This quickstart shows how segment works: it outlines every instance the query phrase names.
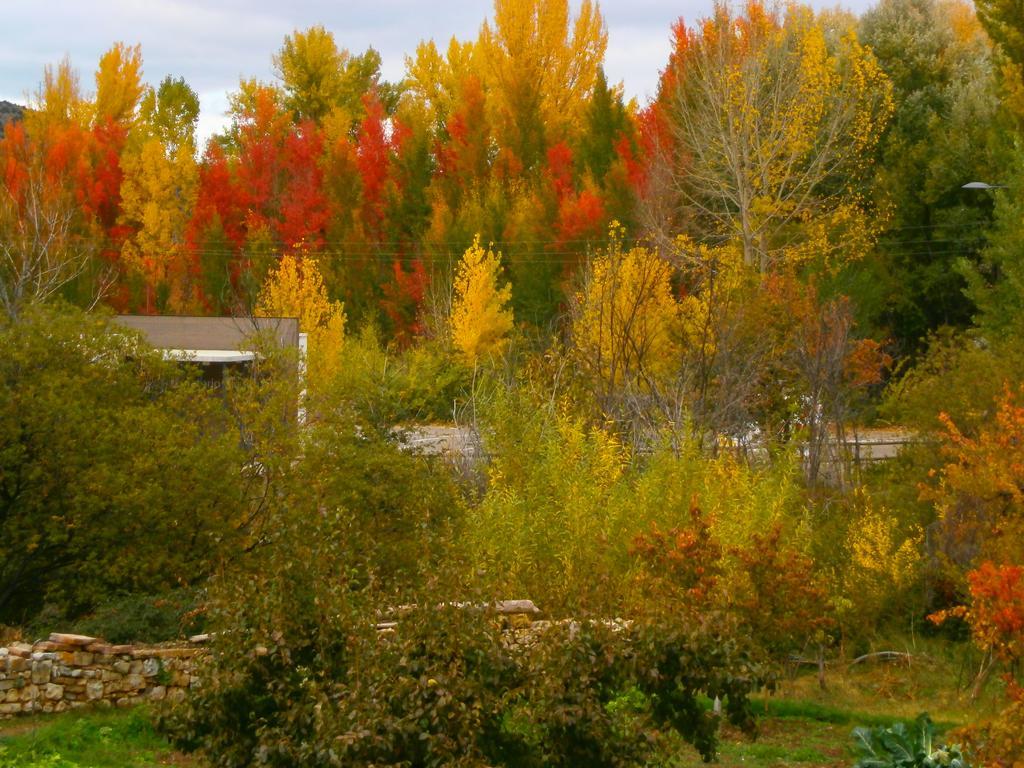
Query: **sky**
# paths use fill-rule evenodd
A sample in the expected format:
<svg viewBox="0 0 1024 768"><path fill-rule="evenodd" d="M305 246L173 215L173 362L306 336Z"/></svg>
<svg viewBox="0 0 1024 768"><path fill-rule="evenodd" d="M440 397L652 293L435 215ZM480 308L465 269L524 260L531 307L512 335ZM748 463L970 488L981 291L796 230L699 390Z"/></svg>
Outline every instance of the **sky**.
<svg viewBox="0 0 1024 768"><path fill-rule="evenodd" d="M273 80L271 57L288 33L320 23L332 31L339 46L359 53L372 46L382 54L384 79L399 80L403 75L405 58L421 40L432 39L443 45L454 35L461 39L474 38L493 5L489 0L203 0L0 0L4 31L0 41L0 98L22 104L42 79L43 65L56 63L67 54L80 73L83 89L89 92L98 57L116 41L142 45L145 81L155 85L167 75L184 78L200 97L199 143L224 126L228 92L234 90L241 76ZM610 33L604 68L610 82L623 82L626 95L644 103L654 93L659 72L668 59L670 26L680 16L691 21L709 13L713 0L604 0L599 3ZM858 11L868 6L870 0L848 0L842 4ZM820 0L815 5L834 5Z"/></svg>

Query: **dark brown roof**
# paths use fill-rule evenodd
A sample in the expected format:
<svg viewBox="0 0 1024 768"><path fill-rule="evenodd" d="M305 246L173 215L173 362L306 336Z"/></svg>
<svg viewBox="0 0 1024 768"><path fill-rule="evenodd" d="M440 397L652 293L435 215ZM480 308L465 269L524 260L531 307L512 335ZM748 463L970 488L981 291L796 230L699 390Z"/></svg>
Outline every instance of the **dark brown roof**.
<svg viewBox="0 0 1024 768"><path fill-rule="evenodd" d="M159 349L208 350L227 350L244 351L251 350L251 337L262 332L272 333L282 346L298 346L299 334L298 320L294 318L211 317L154 316L122 315L115 318L115 322L143 333L149 343Z"/></svg>

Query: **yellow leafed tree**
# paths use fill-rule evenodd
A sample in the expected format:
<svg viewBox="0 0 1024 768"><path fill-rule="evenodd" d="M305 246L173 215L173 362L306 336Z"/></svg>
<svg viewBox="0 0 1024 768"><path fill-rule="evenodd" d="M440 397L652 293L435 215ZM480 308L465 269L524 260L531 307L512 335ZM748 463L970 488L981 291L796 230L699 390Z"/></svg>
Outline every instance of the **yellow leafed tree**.
<svg viewBox="0 0 1024 768"><path fill-rule="evenodd" d="M461 86L469 76L480 76L479 46L472 42L461 42L453 37L450 41L446 55L442 55L434 41L420 42L413 57L406 56L406 77L403 84L406 94L425 105L430 116L430 125L443 126L453 111Z"/></svg>
<svg viewBox="0 0 1024 768"><path fill-rule="evenodd" d="M288 94L288 107L304 118L321 119L341 100L344 88L343 79L344 64L349 54L338 49L332 33L319 24L304 31L298 31L286 37L281 51L274 56L274 65Z"/></svg>
<svg viewBox="0 0 1024 768"><path fill-rule="evenodd" d="M724 308L739 294L747 277L746 271L742 267L742 254L735 243L713 246L695 242L686 235L679 235L674 242L674 257L677 263L683 265L684 279L687 289L679 301L681 339L688 349L706 358L710 358L716 353L719 316Z"/></svg>
<svg viewBox="0 0 1024 768"><path fill-rule="evenodd" d="M597 5L589 0L583 0L575 20L570 20L568 0L495 0L493 27L486 23L481 30L479 45L483 57L491 120L499 129L499 144L512 149L526 166L536 159L543 145L542 137L535 134L543 130L549 136L563 136L579 127L588 96L592 91L607 44L607 30Z"/></svg>
<svg viewBox="0 0 1024 768"><path fill-rule="evenodd" d="M848 530L845 549L850 558L843 574L839 591L842 596L838 602L840 617L851 622L880 615L893 601L894 596L911 587L920 569L923 532L918 526L912 526L907 530L902 530L898 522L885 510L867 509L859 520Z"/></svg>
<svg viewBox="0 0 1024 768"><path fill-rule="evenodd" d="M372 47L360 55L354 55L345 49L339 49L332 33L320 24L286 36L282 48L273 58L275 71L281 80L286 97L284 105L300 119L311 119L319 123L335 110L341 110L352 120L362 114L360 103L363 95L376 85L379 76L380 56Z"/></svg>
<svg viewBox="0 0 1024 768"><path fill-rule="evenodd" d="M91 106L82 94L77 73L72 67L70 60L66 55L55 68L49 65L45 66L43 80L30 102L31 109L26 112L25 119L27 129L30 134L39 137L44 137L53 128L72 124L84 127L88 122Z"/></svg>
<svg viewBox="0 0 1024 768"><path fill-rule="evenodd" d="M118 43L101 56L95 77L96 93L94 108L94 120L98 125L107 120L120 124L131 124L144 89L141 79L142 75L142 57L140 45L128 46Z"/></svg>
<svg viewBox="0 0 1024 768"><path fill-rule="evenodd" d="M455 292L450 319L453 344L470 366L475 365L481 357L493 354L503 346L514 324L513 313L507 305L511 297L511 286L507 283L499 288L500 254L482 247L478 234L472 246L466 251L459 265L455 280Z"/></svg>
<svg viewBox="0 0 1024 768"><path fill-rule="evenodd" d="M764 272L817 257L837 262L859 256L870 243L870 207L862 192L871 153L893 111L892 86L871 53L849 31L830 43L822 24L811 9L792 3L781 16L757 0L749 0L738 14L727 3L717 2L714 15L694 28L677 27L673 56L663 76L659 104L666 109L674 147L670 163L674 177L662 194L677 194L686 218L702 236L736 238L742 247L745 264Z"/></svg>
<svg viewBox="0 0 1024 768"><path fill-rule="evenodd" d="M171 309L175 311L188 311L193 305L193 293L188 285L189 275L184 244L184 232L198 193L198 166L189 146L185 146L170 155L161 139L153 137L143 140L139 148L126 151L122 161L124 176L121 188L121 220L135 230L121 248L125 265L143 278L146 288L146 307L148 311Z"/></svg>
<svg viewBox="0 0 1024 768"><path fill-rule="evenodd" d="M145 304L147 311L193 311L198 303L194 275L185 246L185 231L198 197L199 168L195 155L195 133L199 110L198 96L181 80L166 77L157 89L147 88L140 102L137 116L121 161L124 175L122 181L120 222L131 230L122 247L122 256L127 268L143 279L146 291Z"/></svg>
<svg viewBox="0 0 1024 768"><path fill-rule="evenodd" d="M265 317L295 317L299 319L300 331L308 334L307 374L311 387L315 388L329 381L338 369L344 337L346 318L343 303L329 299L316 259L286 253L281 259L276 269L269 274L259 295L256 314Z"/></svg>
<svg viewBox="0 0 1024 768"><path fill-rule="evenodd" d="M623 386L647 389L652 382L666 376L678 362L681 330L680 306L672 293L672 266L652 250L641 247L623 251L620 238L614 237L606 253L593 260L586 271L582 288L576 295L572 330L574 350L581 366L600 382L604 394L609 395Z"/></svg>

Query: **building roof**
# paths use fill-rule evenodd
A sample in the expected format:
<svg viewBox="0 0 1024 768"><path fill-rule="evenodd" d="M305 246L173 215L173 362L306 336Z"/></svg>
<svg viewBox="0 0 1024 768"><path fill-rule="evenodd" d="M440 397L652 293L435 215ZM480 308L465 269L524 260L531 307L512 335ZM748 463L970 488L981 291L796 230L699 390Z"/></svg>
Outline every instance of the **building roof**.
<svg viewBox="0 0 1024 768"><path fill-rule="evenodd" d="M160 316L120 315L114 319L118 324L141 332L152 346L158 349L210 353L244 353L252 351L253 337L262 334L272 335L282 347L297 347L299 343L299 327L298 318Z"/></svg>

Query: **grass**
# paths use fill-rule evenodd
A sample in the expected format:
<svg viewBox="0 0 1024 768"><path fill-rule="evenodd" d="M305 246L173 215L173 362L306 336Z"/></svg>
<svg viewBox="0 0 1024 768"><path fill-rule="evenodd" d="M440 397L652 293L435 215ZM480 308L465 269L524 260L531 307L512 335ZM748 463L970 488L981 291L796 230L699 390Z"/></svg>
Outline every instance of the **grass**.
<svg viewBox="0 0 1024 768"><path fill-rule="evenodd" d="M914 660L910 665L877 663L829 671L826 690L821 690L813 673L783 681L776 696L756 698L755 705L760 733L754 742L732 728L722 729L718 764L724 768L755 766L759 768L841 768L855 763L851 734L855 726L889 726L901 720L909 726L920 713L929 712L940 735L993 712L1000 694L998 682L992 682L981 701L970 702L962 684L974 669L970 661L939 642L914 647ZM691 747L683 747L674 768L694 768L704 765Z"/></svg>
<svg viewBox="0 0 1024 768"><path fill-rule="evenodd" d="M154 729L147 708L141 707L130 710L96 710L67 712L57 715L30 717L0 721L0 768L149 768L153 766L198 766L197 762L174 751Z"/></svg>
<svg viewBox="0 0 1024 768"><path fill-rule="evenodd" d="M718 765L728 768L742 766L823 768L852 765L856 759L852 747L851 733L855 726L888 726L905 719L897 716L863 712L801 700L783 699L762 699L757 702L759 736L753 742L734 729L724 727L721 737ZM694 751L684 748L677 768L694 768L703 764Z"/></svg>

